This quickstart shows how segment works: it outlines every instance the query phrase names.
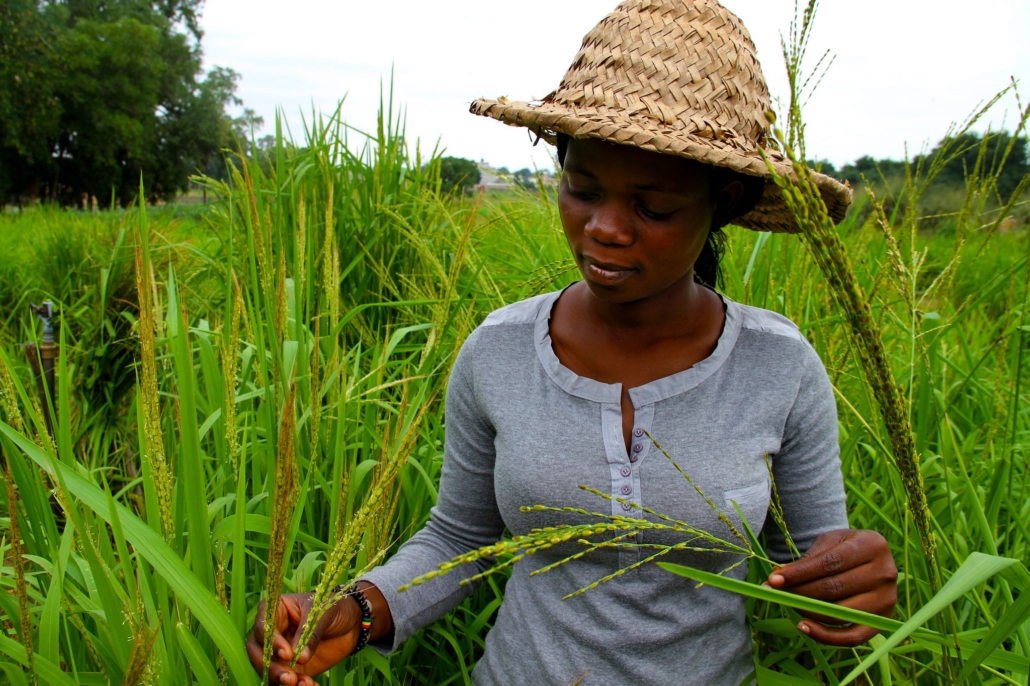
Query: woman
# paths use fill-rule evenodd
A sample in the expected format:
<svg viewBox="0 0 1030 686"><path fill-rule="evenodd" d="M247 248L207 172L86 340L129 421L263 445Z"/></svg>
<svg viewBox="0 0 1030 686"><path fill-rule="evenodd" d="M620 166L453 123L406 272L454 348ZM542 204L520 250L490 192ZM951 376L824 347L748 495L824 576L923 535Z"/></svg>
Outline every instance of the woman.
<svg viewBox="0 0 1030 686"><path fill-rule="evenodd" d="M293 671L287 667L311 600L307 594L284 595L276 629L273 683L304 684L366 643L386 652L454 607L470 592L454 573L399 594L397 588L442 562L499 539L506 527L514 534L570 521L550 512L520 512L525 504L569 505L593 511L609 504L578 488L581 483L610 495L613 515L641 505L725 537L725 523L648 440L652 435L705 492L739 523L732 501L755 527L765 520L770 500L767 454L793 540L805 556L772 572L770 586L889 616L896 600L895 564L881 535L847 528L834 399L828 377L814 350L791 322L774 313L736 304L715 292L720 228L730 222L758 230L797 232L759 153L766 145L768 93L748 35L738 19L713 0L628 0L589 34L559 89L538 104L480 100L471 111L528 128L556 145L563 168L559 198L562 225L583 280L557 293L544 294L494 312L467 338L454 366L447 395L445 456L438 500L429 523L382 566L369 573L324 618ZM481 684L702 684L739 685L753 669L743 598L645 565L564 603L561 596L641 559L637 547L598 552L530 579L531 572L570 553L566 545L516 563L473 681ZM815 616L800 622L799 630L828 645L853 646L868 640L876 631ZM843 217L851 192L833 179L816 174L832 216ZM718 572L733 562L706 552L680 552L665 558ZM766 525L769 554L785 563L791 560L783 535ZM255 666L260 666L264 627L259 619L247 646ZM659 536L636 543L679 543Z"/></svg>

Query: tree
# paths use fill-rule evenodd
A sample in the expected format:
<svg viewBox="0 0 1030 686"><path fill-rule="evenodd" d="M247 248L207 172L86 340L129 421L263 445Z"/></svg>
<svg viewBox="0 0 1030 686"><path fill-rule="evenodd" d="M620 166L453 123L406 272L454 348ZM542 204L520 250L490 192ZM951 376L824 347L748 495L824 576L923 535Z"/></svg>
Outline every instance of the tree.
<svg viewBox="0 0 1030 686"><path fill-rule="evenodd" d="M848 181L854 187L863 183L863 176L870 181L874 181L905 174L905 162L888 159L877 160L867 155L860 158L853 163L844 165L837 174L838 178Z"/></svg>
<svg viewBox="0 0 1030 686"><path fill-rule="evenodd" d="M238 75L230 69L216 67L204 76L201 67L199 0L66 0L62 1L6 0L0 15L0 88L0 195L6 199L40 197L72 205L91 195L105 200L113 195L123 205L135 199L142 175L149 199L169 199L187 189L190 175L206 168L231 141L231 122L224 107L240 102L235 96Z"/></svg>
<svg viewBox="0 0 1030 686"><path fill-rule="evenodd" d="M480 182L481 175L478 165L472 160L455 157L443 157L440 162L441 186L442 193L449 193L457 189L462 192L470 189Z"/></svg>
<svg viewBox="0 0 1030 686"><path fill-rule="evenodd" d="M51 155L47 140L58 131L59 113L54 85L55 77L53 59L54 32L39 11L35 0L5 0L0 5L0 199L9 196L14 189L24 189L32 167L44 168L49 165Z"/></svg>
<svg viewBox="0 0 1030 686"><path fill-rule="evenodd" d="M1016 189L1023 177L1030 173L1030 164L1027 136L1020 136L1014 140L1011 134L1003 131L985 136L975 132L968 132L956 138L942 140L930 154L931 158L940 152L943 146L951 145L950 154L952 158L943 168L936 179L939 183L960 186L965 184L967 176L974 172L979 157L984 153L981 173L993 173L997 171L997 189L1003 200L1007 200ZM1002 166L1004 154L1011 144L1012 148Z"/></svg>

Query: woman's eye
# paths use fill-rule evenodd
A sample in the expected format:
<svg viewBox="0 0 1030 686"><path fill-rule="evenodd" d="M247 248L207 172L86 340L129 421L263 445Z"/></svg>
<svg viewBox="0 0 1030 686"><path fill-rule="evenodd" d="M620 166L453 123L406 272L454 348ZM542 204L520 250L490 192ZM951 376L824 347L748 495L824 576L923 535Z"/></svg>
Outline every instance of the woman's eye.
<svg viewBox="0 0 1030 686"><path fill-rule="evenodd" d="M653 220L663 220L669 218L675 212L659 212L640 206L639 211L647 218Z"/></svg>
<svg viewBox="0 0 1030 686"><path fill-rule="evenodd" d="M574 189L570 187L569 190L570 195L577 199L587 201L594 199L597 195L585 190L580 190Z"/></svg>

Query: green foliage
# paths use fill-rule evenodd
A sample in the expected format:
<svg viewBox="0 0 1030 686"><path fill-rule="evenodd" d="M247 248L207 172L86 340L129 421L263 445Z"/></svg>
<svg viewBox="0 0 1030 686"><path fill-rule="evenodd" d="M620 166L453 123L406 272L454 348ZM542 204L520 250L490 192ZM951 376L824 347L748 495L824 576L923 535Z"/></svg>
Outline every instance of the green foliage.
<svg viewBox="0 0 1030 686"><path fill-rule="evenodd" d="M935 182L964 188L969 177L975 174L978 166L986 164L987 168L995 171L997 190L1003 201L1007 200L1016 190L1022 180L1030 171L1030 153L1027 136L1023 135L1014 137L1004 130L985 137L975 132L966 132L949 140L943 141L929 154L936 155L946 144L956 148L951 159L940 171Z"/></svg>
<svg viewBox="0 0 1030 686"><path fill-rule="evenodd" d="M905 174L905 162L891 159L882 159L878 160L866 154L852 163L846 164L838 171L824 165L823 172L835 176L840 179L848 181L852 186L859 186L863 184L865 179L872 181L888 178L892 179Z"/></svg>
<svg viewBox="0 0 1030 686"><path fill-rule="evenodd" d="M16 0L3 7L0 73L0 199L9 200L49 199L72 205L81 203L84 195L126 204L135 198L141 174L151 199L168 199L185 190L191 173L205 168L229 141L230 124L223 108L235 100L236 73L217 66L202 79L196 0L184 3L125 0L114 2L35 2Z"/></svg>
<svg viewBox="0 0 1030 686"><path fill-rule="evenodd" d="M50 153L46 138L57 128L59 119L54 84L56 76L53 61L54 28L38 10L38 3L33 0L10 0L0 4L0 199L6 198L16 186L25 187L22 180L31 168L46 163Z"/></svg>
<svg viewBox="0 0 1030 686"><path fill-rule="evenodd" d="M478 166L474 161L462 158L448 156L440 159L440 175L442 192L446 194L455 191L464 192L469 190L479 183L481 176Z"/></svg>
<svg viewBox="0 0 1030 686"><path fill-rule="evenodd" d="M984 135L974 131L966 131L954 136L945 137L929 153L915 156L909 163L913 166L919 166L947 151L949 159L933 180L932 185L936 188L965 188L967 178L974 174L982 154L986 165L997 168L997 191L1003 201L1007 200L1030 170L1030 143L1026 135L1014 136L1006 131L995 132ZM816 165L822 172L850 182L852 186L861 186L865 181L896 181L905 177L907 162L889 159L876 160L870 156L864 156L852 163L846 164L838 171L827 161Z"/></svg>

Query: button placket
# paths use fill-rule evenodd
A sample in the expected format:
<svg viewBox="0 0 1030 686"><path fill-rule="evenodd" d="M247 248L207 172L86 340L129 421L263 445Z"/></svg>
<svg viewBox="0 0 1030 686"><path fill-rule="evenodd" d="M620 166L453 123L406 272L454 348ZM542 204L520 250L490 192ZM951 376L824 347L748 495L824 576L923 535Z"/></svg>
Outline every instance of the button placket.
<svg viewBox="0 0 1030 686"><path fill-rule="evenodd" d="M640 480L642 460L650 453L651 441L648 436L652 429L655 407L653 403L635 408L634 427L632 434L633 438L630 446L629 455L631 466L631 482L634 502L641 506L647 506ZM632 557L630 562L623 562L624 566L637 561L641 558L641 551L638 547L635 551L629 551ZM644 543L644 537L641 532L636 535L636 543ZM644 516L641 512L637 511L637 516Z"/></svg>
<svg viewBox="0 0 1030 686"><path fill-rule="evenodd" d="M635 419L628 451L623 434L621 404L605 403L601 407L603 441L609 466L611 482L610 491L612 516L641 517L639 508L644 504L640 481L640 463L649 453L650 441L647 436L651 429L654 413L654 404L635 408ZM625 567L638 562L641 556L641 550L633 548L619 548L619 566ZM643 534L637 534L636 543L643 543Z"/></svg>

